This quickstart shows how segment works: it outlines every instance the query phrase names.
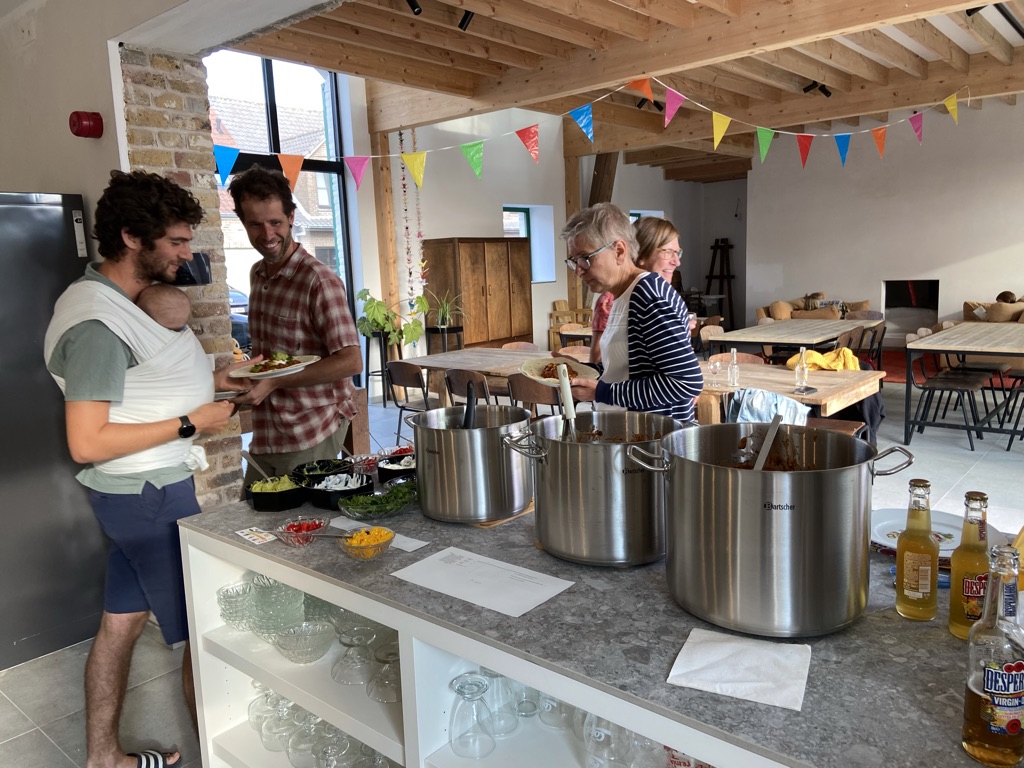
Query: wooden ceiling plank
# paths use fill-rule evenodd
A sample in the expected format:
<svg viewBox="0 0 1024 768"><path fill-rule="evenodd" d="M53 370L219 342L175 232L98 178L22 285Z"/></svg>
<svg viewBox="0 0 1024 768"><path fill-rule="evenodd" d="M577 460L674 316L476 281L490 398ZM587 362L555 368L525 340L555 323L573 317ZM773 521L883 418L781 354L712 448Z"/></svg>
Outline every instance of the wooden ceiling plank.
<svg viewBox="0 0 1024 768"><path fill-rule="evenodd" d="M860 127L860 116L851 116L849 117L841 118L837 119L837 121L852 127Z"/></svg>
<svg viewBox="0 0 1024 768"><path fill-rule="evenodd" d="M730 18L738 18L741 12L741 0L701 0L701 5L716 11Z"/></svg>
<svg viewBox="0 0 1024 768"><path fill-rule="evenodd" d="M807 79L827 85L830 89L848 92L853 88L852 77L845 72L792 49L757 54L753 57L768 64L785 70Z"/></svg>
<svg viewBox="0 0 1024 768"><path fill-rule="evenodd" d="M402 55L414 59L461 70L485 77L497 77L509 70L505 65L471 56L434 45L430 45L357 26L331 18L313 17L291 25L289 29L332 41L345 47L358 46L382 53Z"/></svg>
<svg viewBox="0 0 1024 768"><path fill-rule="evenodd" d="M730 73L740 77L746 77L752 80L788 93L803 94L803 89L808 83L806 78L776 67L755 57L741 59L719 63L713 69Z"/></svg>
<svg viewBox="0 0 1024 768"><path fill-rule="evenodd" d="M921 45L927 48L956 71L966 75L969 71L969 57L966 51L924 19L915 20L895 25L897 29Z"/></svg>
<svg viewBox="0 0 1024 768"><path fill-rule="evenodd" d="M397 15L377 7L349 2L327 12L321 16L396 36L405 40L443 47L448 50L518 68L533 69L540 65L541 59L539 54L465 33L457 29L456 22L445 25L435 23L430 20L410 15Z"/></svg>
<svg viewBox="0 0 1024 768"><path fill-rule="evenodd" d="M948 15L955 23L967 32L995 58L1007 66L1011 63L1013 56L1013 48L1007 39L1003 37L987 19L979 13L969 16L964 12L957 12Z"/></svg>
<svg viewBox="0 0 1024 768"><path fill-rule="evenodd" d="M722 167L722 166L739 167L735 156L718 155L713 153L695 153L692 157L655 164L652 166L664 169L684 169ZM753 158L749 156L740 160L749 160Z"/></svg>
<svg viewBox="0 0 1024 768"><path fill-rule="evenodd" d="M589 50L605 50L609 48L611 40L609 32L588 23L576 21L570 24L563 15L531 5L523 0L503 0L496 2L489 0L439 0L444 4L488 18L539 32L543 34Z"/></svg>
<svg viewBox="0 0 1024 768"><path fill-rule="evenodd" d="M300 63L319 68L382 80L389 83L440 92L452 96L469 97L476 89L476 77L467 73L404 57L391 55L385 56L356 46L344 47L328 44L312 36L286 30L280 30L249 41L228 46L235 50Z"/></svg>
<svg viewBox="0 0 1024 768"><path fill-rule="evenodd" d="M731 177L749 172L752 168L752 160L736 160L729 163L717 164L701 167L665 170L664 175L665 180L682 181L699 181L718 178L727 175Z"/></svg>
<svg viewBox="0 0 1024 768"><path fill-rule="evenodd" d="M875 113L865 113L862 117L871 119L884 124L889 122L889 112L877 112Z"/></svg>
<svg viewBox="0 0 1024 768"><path fill-rule="evenodd" d="M703 83L691 78L674 75L667 75L660 78L666 85L687 96L686 101L695 100L701 104L721 110L736 107L744 110L749 108L751 100L748 96ZM682 106L687 108L687 102L684 102Z"/></svg>
<svg viewBox="0 0 1024 768"><path fill-rule="evenodd" d="M892 38L878 30L867 30L844 35L844 37L861 48L885 60L892 66L920 79L926 78L928 74L928 61L898 43Z"/></svg>
<svg viewBox="0 0 1024 768"><path fill-rule="evenodd" d="M564 115L573 109L592 102L592 116L595 123L600 123L630 127L654 133L660 133L664 126L664 119L661 114L637 109L633 106L626 106L599 101L595 102L585 96L581 95L535 103L530 106L531 110L556 115Z"/></svg>
<svg viewBox="0 0 1024 768"><path fill-rule="evenodd" d="M682 29L690 29L694 26L696 15L692 7L678 2L678 0L615 0L618 4L647 15L651 18Z"/></svg>
<svg viewBox="0 0 1024 768"><path fill-rule="evenodd" d="M648 149L622 152L623 164L648 165L655 165L676 160L684 160L702 156L706 153L695 150L686 149L673 146L661 146Z"/></svg>
<svg viewBox="0 0 1024 768"><path fill-rule="evenodd" d="M711 86L731 91L756 100L763 101L779 102L782 98L782 90L753 81L744 76L738 76L717 67L700 67L688 70L684 73L686 77Z"/></svg>
<svg viewBox="0 0 1024 768"><path fill-rule="evenodd" d="M1007 0L1002 4L1005 6L1011 11L1018 21L1024 22L1024 1L1020 0Z"/></svg>
<svg viewBox="0 0 1024 768"><path fill-rule="evenodd" d="M649 39L651 28L651 18L609 0L588 0L584 3L574 0L525 0L525 2L545 11L553 11L566 17L595 26L634 40L645 41Z"/></svg>
<svg viewBox="0 0 1024 768"><path fill-rule="evenodd" d="M884 85L888 83L889 77L888 69L882 65L844 45L833 40L819 40L801 45L798 50L816 59L850 74L855 75L877 85Z"/></svg>
<svg viewBox="0 0 1024 768"><path fill-rule="evenodd" d="M540 56L567 59L575 47L562 41L541 34L535 31L506 24L482 16L475 19L464 34L468 36L499 43ZM428 21L440 26L456 30L463 13L440 3L428 3L426 7L421 6L421 13L415 16L405 0L351 0L339 7L339 10L354 5L380 8L400 15L405 20L417 20Z"/></svg>

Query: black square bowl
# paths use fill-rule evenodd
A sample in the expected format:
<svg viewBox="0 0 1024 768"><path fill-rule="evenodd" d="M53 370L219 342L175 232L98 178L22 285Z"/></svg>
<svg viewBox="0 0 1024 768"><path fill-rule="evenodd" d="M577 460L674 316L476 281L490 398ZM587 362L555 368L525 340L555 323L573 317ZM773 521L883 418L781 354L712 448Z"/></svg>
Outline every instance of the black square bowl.
<svg viewBox="0 0 1024 768"><path fill-rule="evenodd" d="M255 511L266 512L277 512L289 510L302 506L308 499L308 490L302 486L280 491L252 491L252 484L245 489L246 499Z"/></svg>
<svg viewBox="0 0 1024 768"><path fill-rule="evenodd" d="M307 492L310 503L315 507L322 509L334 511L338 511L338 502L343 499L361 495L368 495L374 493L374 483L372 475L354 475L362 481L358 487L344 490L328 490L315 488L311 486L317 484L322 480L313 481L308 478L303 480L302 484Z"/></svg>

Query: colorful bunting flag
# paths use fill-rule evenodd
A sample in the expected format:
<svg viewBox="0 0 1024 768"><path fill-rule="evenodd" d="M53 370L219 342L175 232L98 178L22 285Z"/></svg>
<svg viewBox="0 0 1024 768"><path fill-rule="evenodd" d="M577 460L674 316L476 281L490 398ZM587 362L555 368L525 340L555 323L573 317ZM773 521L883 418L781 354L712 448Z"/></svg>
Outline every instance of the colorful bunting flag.
<svg viewBox="0 0 1024 768"><path fill-rule="evenodd" d="M288 180L292 191L294 191L300 173L304 158L300 155L294 155L278 154L277 157L283 173Z"/></svg>
<svg viewBox="0 0 1024 768"><path fill-rule="evenodd" d="M401 153L402 160L410 172L415 183L418 188L422 189L425 168L426 156L426 151L421 151L412 153Z"/></svg>
<svg viewBox="0 0 1024 768"><path fill-rule="evenodd" d="M716 150L733 118L714 112L712 113L713 121L713 130L714 136L713 147Z"/></svg>
<svg viewBox="0 0 1024 768"><path fill-rule="evenodd" d="M943 103L949 112L955 123L958 125L958 106L956 96L956 92L945 99Z"/></svg>
<svg viewBox="0 0 1024 768"><path fill-rule="evenodd" d="M218 174L221 180L221 185L225 186L240 153L238 148L221 145L214 145L213 150Z"/></svg>
<svg viewBox="0 0 1024 768"><path fill-rule="evenodd" d="M537 123L526 128L516 130L515 132L529 152L537 164L539 164L539 127Z"/></svg>
<svg viewBox="0 0 1024 768"><path fill-rule="evenodd" d="M845 167L846 160L851 138L851 134L838 134L834 137L840 157L842 166Z"/></svg>
<svg viewBox="0 0 1024 768"><path fill-rule="evenodd" d="M667 87L666 91L665 128L674 117L679 108L686 99L683 95L671 88Z"/></svg>
<svg viewBox="0 0 1024 768"><path fill-rule="evenodd" d="M810 134L798 134L796 138L801 159L802 167L806 167L806 163L810 148L814 138L814 135Z"/></svg>
<svg viewBox="0 0 1024 768"><path fill-rule="evenodd" d="M588 103L569 112L569 114L580 128L587 136L590 141L594 141L592 108L592 104Z"/></svg>
<svg viewBox="0 0 1024 768"><path fill-rule="evenodd" d="M871 133L874 139L880 158L884 158L884 154L887 126L881 126L871 130Z"/></svg>
<svg viewBox="0 0 1024 768"><path fill-rule="evenodd" d="M477 141L475 142L467 143L460 146L460 149L478 179L481 177L482 171L483 149L483 141Z"/></svg>
<svg viewBox="0 0 1024 768"><path fill-rule="evenodd" d="M916 113L909 118L910 125L911 125L920 144L923 142L923 113Z"/></svg>
<svg viewBox="0 0 1024 768"><path fill-rule="evenodd" d="M770 129L762 127L757 127L756 132L761 164L763 164L766 156L776 132Z"/></svg>
<svg viewBox="0 0 1024 768"><path fill-rule="evenodd" d="M362 178L370 158L367 156L353 156L344 158L345 163L354 179L357 191L359 190Z"/></svg>
<svg viewBox="0 0 1024 768"><path fill-rule="evenodd" d="M630 82L625 86L632 90L641 92L649 101L653 102L654 100L653 91L652 91L649 78L642 78Z"/></svg>

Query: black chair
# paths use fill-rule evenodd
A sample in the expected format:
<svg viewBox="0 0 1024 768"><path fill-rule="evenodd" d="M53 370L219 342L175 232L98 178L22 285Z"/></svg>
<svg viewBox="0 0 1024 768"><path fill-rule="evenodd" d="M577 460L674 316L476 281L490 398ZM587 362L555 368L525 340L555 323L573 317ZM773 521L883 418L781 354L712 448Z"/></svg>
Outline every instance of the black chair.
<svg viewBox="0 0 1024 768"><path fill-rule="evenodd" d="M913 387L921 392L911 424L910 438L912 439L914 429L921 434L926 426L960 429L966 430L971 450L975 450L973 435L977 431L978 438L983 440L983 434L977 427L980 418L977 403L977 396L989 382L990 374L961 371L941 370L936 373L927 371L926 360L931 353L911 351L910 381ZM951 402L961 411L963 427L940 420L939 409L943 408L941 418L945 419Z"/></svg>
<svg viewBox="0 0 1024 768"><path fill-rule="evenodd" d="M489 389L487 377L477 371L461 369L448 369L445 373L445 383L451 405L464 403L467 397L468 383L474 382L474 394L478 403L491 405L491 395Z"/></svg>
<svg viewBox="0 0 1024 768"><path fill-rule="evenodd" d="M386 366L387 374L387 381L391 398L399 408L399 420L396 435L397 441L401 442L401 434L405 411L418 412L423 412L439 406L438 400L429 397L427 386L426 373L419 365L406 361L389 361ZM399 388L403 389L403 394L399 397Z"/></svg>
<svg viewBox="0 0 1024 768"><path fill-rule="evenodd" d="M508 387L512 404L526 408L531 411L531 417L535 419L539 416L538 406L544 405L548 407L551 414L561 414L562 408L559 389L545 385L521 373L513 373L508 375Z"/></svg>

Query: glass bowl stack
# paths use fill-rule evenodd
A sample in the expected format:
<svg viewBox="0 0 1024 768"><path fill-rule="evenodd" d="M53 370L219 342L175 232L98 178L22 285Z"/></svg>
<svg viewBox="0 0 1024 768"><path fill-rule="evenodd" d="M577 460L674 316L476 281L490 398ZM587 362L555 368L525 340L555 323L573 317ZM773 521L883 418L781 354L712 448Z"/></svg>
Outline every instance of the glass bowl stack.
<svg viewBox="0 0 1024 768"><path fill-rule="evenodd" d="M306 621L285 628L277 633L275 644L279 652L290 661L297 664L308 664L316 661L325 655L335 640L336 634L333 625L327 622Z"/></svg>
<svg viewBox="0 0 1024 768"><path fill-rule="evenodd" d="M277 634L283 629L304 622L304 593L300 590L290 587L262 574L258 574L253 578L252 585L250 628L255 634L268 643L275 643Z"/></svg>
<svg viewBox="0 0 1024 768"><path fill-rule="evenodd" d="M251 602L252 584L248 581L242 581L223 586L217 592L217 599L221 617L225 623L237 629L244 630L249 629L251 617Z"/></svg>

